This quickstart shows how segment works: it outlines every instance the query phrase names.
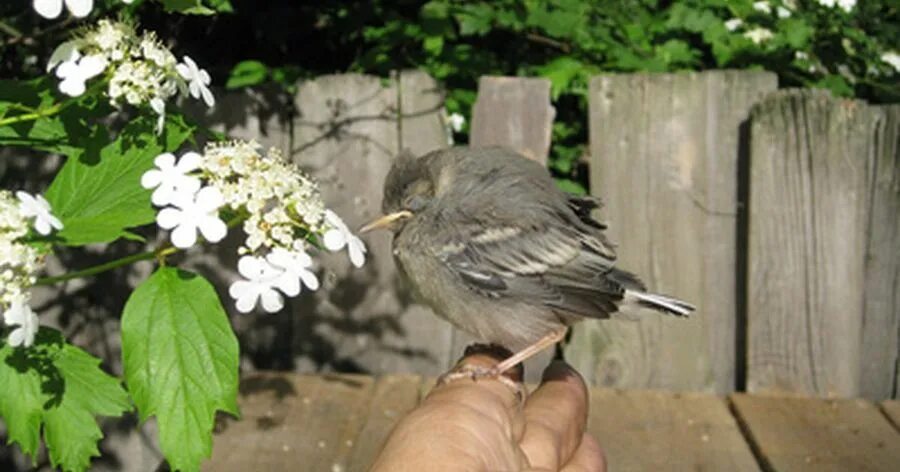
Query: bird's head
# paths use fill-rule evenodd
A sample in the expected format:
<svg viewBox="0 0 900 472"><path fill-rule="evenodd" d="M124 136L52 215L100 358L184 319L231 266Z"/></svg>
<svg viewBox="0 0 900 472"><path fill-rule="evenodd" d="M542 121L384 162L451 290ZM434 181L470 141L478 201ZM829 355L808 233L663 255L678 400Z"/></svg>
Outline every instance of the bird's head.
<svg viewBox="0 0 900 472"><path fill-rule="evenodd" d="M360 229L360 233L364 233L378 229L388 229L396 233L400 231L409 220L429 206L435 195L435 186L427 162L427 157L417 158L405 151L394 162L385 180L382 208L383 215L366 224Z"/></svg>

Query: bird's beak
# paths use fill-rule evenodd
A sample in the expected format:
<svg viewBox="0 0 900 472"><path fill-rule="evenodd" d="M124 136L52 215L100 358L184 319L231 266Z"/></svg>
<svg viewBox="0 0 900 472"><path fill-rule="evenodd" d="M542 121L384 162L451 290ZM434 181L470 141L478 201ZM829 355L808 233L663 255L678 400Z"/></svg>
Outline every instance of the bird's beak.
<svg viewBox="0 0 900 472"><path fill-rule="evenodd" d="M413 216L411 212L406 210L403 210L382 216L372 221L360 228L359 233L361 234L369 232L373 230L379 229L387 227L395 221Z"/></svg>

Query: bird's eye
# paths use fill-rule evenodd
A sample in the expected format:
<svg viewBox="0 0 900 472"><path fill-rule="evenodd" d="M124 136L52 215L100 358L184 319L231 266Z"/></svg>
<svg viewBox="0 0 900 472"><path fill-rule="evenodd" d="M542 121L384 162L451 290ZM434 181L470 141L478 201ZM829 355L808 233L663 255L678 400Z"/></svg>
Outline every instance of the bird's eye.
<svg viewBox="0 0 900 472"><path fill-rule="evenodd" d="M428 202L427 198L419 194L415 194L407 198L405 207L412 212L416 212L422 209Z"/></svg>

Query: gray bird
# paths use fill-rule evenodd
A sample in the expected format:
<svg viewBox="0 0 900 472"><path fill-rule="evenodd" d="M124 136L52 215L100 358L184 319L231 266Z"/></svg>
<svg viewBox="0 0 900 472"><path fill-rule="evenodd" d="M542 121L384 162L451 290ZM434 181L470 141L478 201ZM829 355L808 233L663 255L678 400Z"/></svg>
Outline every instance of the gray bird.
<svg viewBox="0 0 900 472"><path fill-rule="evenodd" d="M689 304L666 296L648 293L640 280L633 274L616 268L614 247L604 234L605 225L593 219L590 212L601 204L595 197L568 194L558 189L548 172L540 165L506 149L457 147L430 153L417 159L407 154L397 158L387 176L384 187L383 216L362 227L361 233L384 227L393 231L393 252L397 266L406 277L416 296L453 325L491 344L499 344L515 353L485 375L498 375L564 338L568 326L584 318L606 319L622 305L646 306L671 315L685 316L695 309Z"/></svg>

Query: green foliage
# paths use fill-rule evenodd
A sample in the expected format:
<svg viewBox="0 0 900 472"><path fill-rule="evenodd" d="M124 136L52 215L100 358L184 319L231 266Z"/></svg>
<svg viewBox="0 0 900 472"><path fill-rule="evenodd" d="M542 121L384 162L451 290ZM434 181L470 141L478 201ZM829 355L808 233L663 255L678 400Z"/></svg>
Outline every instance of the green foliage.
<svg viewBox="0 0 900 472"><path fill-rule="evenodd" d="M180 470L197 470L201 461L211 454L211 434L217 409L238 415L236 400L238 380L238 344L227 317L212 286L199 275L163 266L132 293L125 306L121 324L125 379L143 421L152 415L157 417L162 450L172 468Z"/></svg>
<svg viewBox="0 0 900 472"><path fill-rule="evenodd" d="M66 245L78 245L112 241L122 237L131 237L126 229L154 222L155 212L150 202L150 191L141 187L140 182L141 175L152 167L154 158L161 153L176 150L194 131L179 118L169 118L161 137L155 134L155 118L143 117L130 122L113 142L105 143L94 143L76 158L70 157L46 192L46 197L51 204L57 217L62 220L65 228L55 235Z"/></svg>
<svg viewBox="0 0 900 472"><path fill-rule="evenodd" d="M264 82L268 76L268 69L261 61L249 60L240 62L234 66L226 83L226 88L231 89L258 85Z"/></svg>
<svg viewBox="0 0 900 472"><path fill-rule="evenodd" d="M166 10L182 14L205 15L213 15L219 13L231 13L234 11L232 6L230 0L160 0Z"/></svg>
<svg viewBox="0 0 900 472"><path fill-rule="evenodd" d="M117 379L106 374L99 368L100 360L76 347L66 343L58 331L42 327L32 347L26 349L14 348L0 341L0 413L7 425L10 443L18 443L24 453L36 459L42 429L52 465L67 470L87 470L91 457L100 456L96 444L103 436L94 416L118 416L131 409L126 392Z"/></svg>

